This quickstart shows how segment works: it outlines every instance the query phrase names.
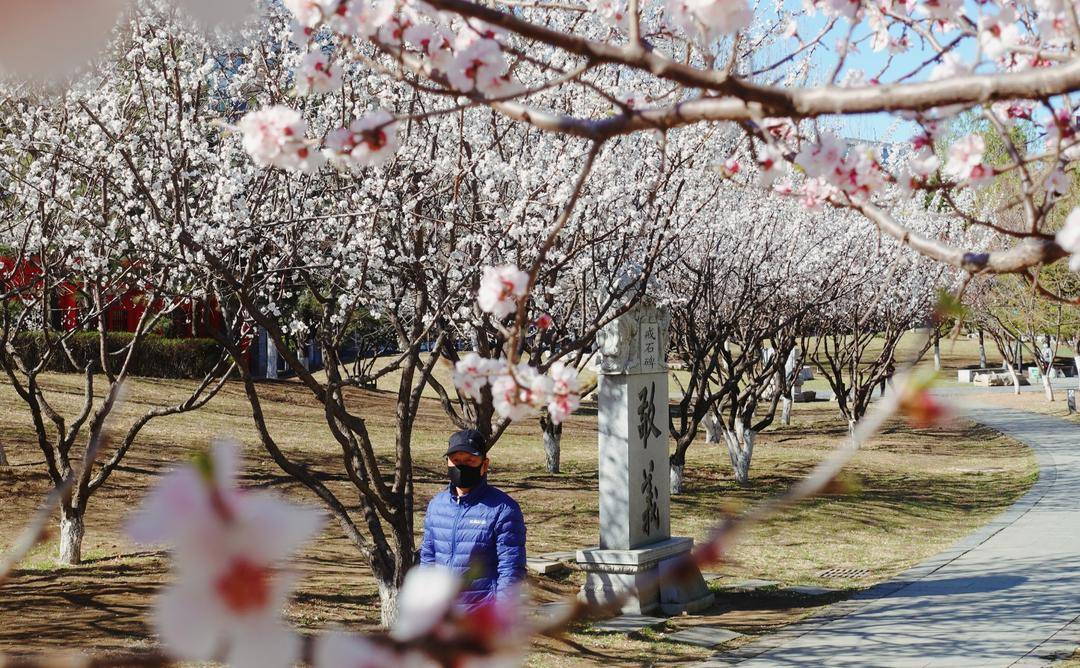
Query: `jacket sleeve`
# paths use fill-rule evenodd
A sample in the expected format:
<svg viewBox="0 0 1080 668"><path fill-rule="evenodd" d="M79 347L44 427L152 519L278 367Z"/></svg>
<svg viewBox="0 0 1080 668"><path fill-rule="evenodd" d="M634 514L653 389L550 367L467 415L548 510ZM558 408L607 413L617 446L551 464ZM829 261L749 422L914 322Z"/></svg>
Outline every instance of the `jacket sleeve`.
<svg viewBox="0 0 1080 668"><path fill-rule="evenodd" d="M420 549L420 564L429 566L435 564L435 553L433 529L431 519L435 504L433 499L428 505L424 520L424 529Z"/></svg>
<svg viewBox="0 0 1080 668"><path fill-rule="evenodd" d="M514 592L514 586L525 579L526 567L526 550L525 545L526 531L524 519L519 505L511 500L502 511L499 521L496 539L496 547L498 559L496 593L499 597Z"/></svg>

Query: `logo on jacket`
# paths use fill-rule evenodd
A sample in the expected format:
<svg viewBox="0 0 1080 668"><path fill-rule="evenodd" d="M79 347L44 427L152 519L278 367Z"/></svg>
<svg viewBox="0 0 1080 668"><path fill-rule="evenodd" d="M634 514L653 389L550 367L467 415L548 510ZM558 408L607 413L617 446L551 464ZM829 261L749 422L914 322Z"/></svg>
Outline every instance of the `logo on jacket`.
<svg viewBox="0 0 1080 668"><path fill-rule="evenodd" d="M467 522L472 525L485 525L488 523L484 520L480 519L471 519Z"/></svg>

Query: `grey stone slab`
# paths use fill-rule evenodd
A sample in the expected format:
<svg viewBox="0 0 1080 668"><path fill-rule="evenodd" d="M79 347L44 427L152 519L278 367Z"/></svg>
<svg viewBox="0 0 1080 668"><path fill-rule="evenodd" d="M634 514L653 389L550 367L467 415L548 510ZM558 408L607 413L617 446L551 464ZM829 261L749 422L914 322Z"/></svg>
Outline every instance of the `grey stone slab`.
<svg viewBox="0 0 1080 668"><path fill-rule="evenodd" d="M593 625L594 630L606 632L631 633L648 627L661 625L667 622L665 618L656 617L641 615L623 615L600 622Z"/></svg>
<svg viewBox="0 0 1080 668"><path fill-rule="evenodd" d="M555 551L537 555L539 558L550 561L573 561L576 556L576 551Z"/></svg>
<svg viewBox="0 0 1080 668"><path fill-rule="evenodd" d="M723 576L718 573L702 573L702 578L707 582L712 582L722 578Z"/></svg>
<svg viewBox="0 0 1080 668"><path fill-rule="evenodd" d="M824 587L808 586L795 586L793 587L785 588L783 591L794 593L801 596L807 596L814 597L834 594L839 590Z"/></svg>
<svg viewBox="0 0 1080 668"><path fill-rule="evenodd" d="M627 550L613 549L588 548L577 551L575 560L580 564L596 564L638 566L655 563L670 557L680 555L692 549L694 539L685 537L673 537L639 548Z"/></svg>
<svg viewBox="0 0 1080 668"><path fill-rule="evenodd" d="M569 570L566 564L560 561L553 561L531 558L526 558L526 565L527 569L539 575L553 575L565 572Z"/></svg>
<svg viewBox="0 0 1080 668"><path fill-rule="evenodd" d="M737 665L745 660L743 658L720 654L708 658L704 661L694 665L694 668L722 668Z"/></svg>
<svg viewBox="0 0 1080 668"><path fill-rule="evenodd" d="M743 634L723 628L710 626L696 626L665 635L665 640L709 648L726 643L736 638L742 637Z"/></svg>
<svg viewBox="0 0 1080 668"><path fill-rule="evenodd" d="M778 586L779 582L757 579L751 579L722 585L718 588L723 591L754 591Z"/></svg>

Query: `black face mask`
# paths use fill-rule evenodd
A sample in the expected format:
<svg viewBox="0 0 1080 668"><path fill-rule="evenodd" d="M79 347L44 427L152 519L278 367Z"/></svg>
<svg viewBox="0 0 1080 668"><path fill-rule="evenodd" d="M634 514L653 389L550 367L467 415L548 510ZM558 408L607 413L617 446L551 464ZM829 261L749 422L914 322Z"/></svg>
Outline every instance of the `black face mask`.
<svg viewBox="0 0 1080 668"><path fill-rule="evenodd" d="M460 464L448 467L448 471L451 484L458 488L467 489L471 489L481 482L482 476L480 466L471 466Z"/></svg>

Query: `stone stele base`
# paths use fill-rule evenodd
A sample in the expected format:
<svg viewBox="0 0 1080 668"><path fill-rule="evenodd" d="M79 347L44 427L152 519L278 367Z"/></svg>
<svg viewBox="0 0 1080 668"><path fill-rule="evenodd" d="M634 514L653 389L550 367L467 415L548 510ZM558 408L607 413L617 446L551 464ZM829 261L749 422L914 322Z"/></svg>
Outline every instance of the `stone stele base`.
<svg viewBox="0 0 1080 668"><path fill-rule="evenodd" d="M680 558L693 548L693 538L667 538L641 548L628 550L586 549L577 551L576 562L586 574L586 580L579 593L579 598L589 603L610 606L626 592L636 590L638 595L629 597L618 612L625 614L652 614L658 612L669 616L702 611L712 605L714 598L699 572L694 572L691 578L658 586L658 578Z"/></svg>

